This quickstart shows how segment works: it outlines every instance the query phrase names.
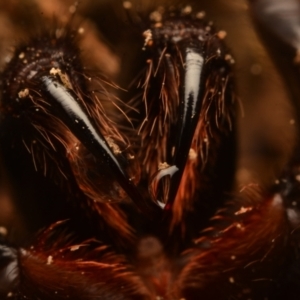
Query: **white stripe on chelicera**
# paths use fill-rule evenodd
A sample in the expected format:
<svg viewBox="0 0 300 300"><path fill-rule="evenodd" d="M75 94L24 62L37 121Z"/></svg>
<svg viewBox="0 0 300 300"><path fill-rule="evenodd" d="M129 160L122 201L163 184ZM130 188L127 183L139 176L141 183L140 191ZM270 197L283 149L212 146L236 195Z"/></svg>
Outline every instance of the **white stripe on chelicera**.
<svg viewBox="0 0 300 300"><path fill-rule="evenodd" d="M104 150L110 157L119 168L121 170L119 163L106 143L96 131L87 116L81 108L77 102L68 91L66 88L57 82L55 82L46 76L43 76L42 80L47 90L50 94L61 106L76 123L78 119L85 124L86 129L90 132L93 137L95 141L97 141Z"/></svg>
<svg viewBox="0 0 300 300"><path fill-rule="evenodd" d="M191 105L192 109L192 118L196 112L196 104L199 93L200 85L200 81L204 63L204 59L201 55L191 48L187 48L186 53L186 65L185 82L184 109L184 113L183 117L185 120L187 112L187 108ZM194 99L192 103L188 103L190 99Z"/></svg>

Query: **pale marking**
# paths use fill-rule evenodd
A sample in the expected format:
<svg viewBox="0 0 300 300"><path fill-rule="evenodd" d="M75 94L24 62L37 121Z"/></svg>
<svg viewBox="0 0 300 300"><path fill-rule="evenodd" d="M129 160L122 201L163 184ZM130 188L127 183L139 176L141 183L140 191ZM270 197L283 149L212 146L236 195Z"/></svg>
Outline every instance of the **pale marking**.
<svg viewBox="0 0 300 300"><path fill-rule="evenodd" d="M68 114L71 118L77 118L84 122L85 125L92 135L95 140L97 141L119 168L121 170L122 170L118 162L105 142L98 134L89 120L87 116L83 111L79 105L67 90L65 87L57 83L55 83L47 77L44 76L42 79L45 85L47 90L53 97L55 99L60 103L63 108Z"/></svg>
<svg viewBox="0 0 300 300"><path fill-rule="evenodd" d="M159 180L164 177L167 176L168 176L172 177L179 169L176 165L172 165L172 166L162 169L160 169L156 177L157 180Z"/></svg>
<svg viewBox="0 0 300 300"><path fill-rule="evenodd" d="M157 203L161 209L164 209L166 205L166 204L158 200L157 199Z"/></svg>
<svg viewBox="0 0 300 300"><path fill-rule="evenodd" d="M204 59L199 53L197 53L192 49L188 48L186 52L187 52L186 59L186 67L185 82L184 109L183 121L185 122L186 115L190 96L194 97L193 98L193 103L191 103L192 109L192 118L196 112L196 105L200 87L200 79L202 74Z"/></svg>
<svg viewBox="0 0 300 300"><path fill-rule="evenodd" d="M160 168L158 172L153 181L155 180L155 181L159 182L162 178L166 176L170 176L172 179L173 175L180 169L175 165L170 166L166 163L161 163L160 166ZM161 201L160 201L157 199L156 201L160 208L164 209L166 204Z"/></svg>

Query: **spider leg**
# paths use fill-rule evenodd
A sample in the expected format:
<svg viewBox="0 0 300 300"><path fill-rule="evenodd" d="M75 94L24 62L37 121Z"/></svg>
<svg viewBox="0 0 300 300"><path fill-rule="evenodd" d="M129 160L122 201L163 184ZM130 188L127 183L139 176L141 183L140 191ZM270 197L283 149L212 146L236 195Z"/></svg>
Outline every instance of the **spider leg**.
<svg viewBox="0 0 300 300"><path fill-rule="evenodd" d="M80 300L87 299L151 299L138 276L127 266L123 258L112 253L104 246L97 242L90 240L80 243L74 243L74 235L68 234L64 226L63 222L57 222L41 233L31 247L17 249L6 245L3 241L0 246L0 255L1 287L2 291L6 291L6 296L11 299L23 299L27 297L31 299L76 299Z"/></svg>

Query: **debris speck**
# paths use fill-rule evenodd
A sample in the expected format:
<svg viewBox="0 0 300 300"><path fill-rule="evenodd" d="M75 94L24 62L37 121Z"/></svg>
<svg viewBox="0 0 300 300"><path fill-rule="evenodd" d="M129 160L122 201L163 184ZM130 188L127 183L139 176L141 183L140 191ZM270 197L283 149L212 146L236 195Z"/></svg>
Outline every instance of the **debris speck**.
<svg viewBox="0 0 300 300"><path fill-rule="evenodd" d="M189 153L189 159L194 161L195 160L197 159L197 155L196 151L192 148L190 148Z"/></svg>
<svg viewBox="0 0 300 300"><path fill-rule="evenodd" d="M146 46L151 46L152 44L152 32L149 28L148 30L144 31L143 35L145 38L145 40L143 50L144 50Z"/></svg>
<svg viewBox="0 0 300 300"><path fill-rule="evenodd" d="M26 88L22 90L18 93L18 96L20 99L25 98L29 95L29 89Z"/></svg>
<svg viewBox="0 0 300 300"><path fill-rule="evenodd" d="M83 34L84 32L85 31L83 27L80 27L78 30L79 35L80 34Z"/></svg>
<svg viewBox="0 0 300 300"><path fill-rule="evenodd" d="M23 59L25 57L25 53L23 52L21 52L18 57L20 58L18 59Z"/></svg>
<svg viewBox="0 0 300 300"><path fill-rule="evenodd" d="M234 283L235 282L234 277L229 277L229 281L230 283Z"/></svg>
<svg viewBox="0 0 300 300"><path fill-rule="evenodd" d="M204 18L206 14L205 11L201 11L196 14L196 18L201 19L203 19Z"/></svg>
<svg viewBox="0 0 300 300"><path fill-rule="evenodd" d="M51 68L50 72L48 72L52 75L57 75L61 78L60 79L65 87L69 89L73 89L72 86L72 85L69 79L68 75L67 75L63 73L62 73L61 69L57 68Z"/></svg>
<svg viewBox="0 0 300 300"><path fill-rule="evenodd" d="M185 14L190 14L192 11L192 7L189 5L187 6L182 9L182 13Z"/></svg>
<svg viewBox="0 0 300 300"><path fill-rule="evenodd" d="M75 251L79 249L80 249L80 245L75 245L74 247L73 245L70 249L70 251Z"/></svg>
<svg viewBox="0 0 300 300"><path fill-rule="evenodd" d="M5 236L7 236L8 232L7 228L2 226L0 226L0 235Z"/></svg>
<svg viewBox="0 0 300 300"><path fill-rule="evenodd" d="M225 60L229 62L230 64L234 64L235 62L233 58L230 54L226 54L225 56Z"/></svg>
<svg viewBox="0 0 300 300"><path fill-rule="evenodd" d="M115 155L118 155L122 153L119 147L111 137L107 137L106 139L108 144L112 150Z"/></svg>
<svg viewBox="0 0 300 300"><path fill-rule="evenodd" d="M220 30L217 34L217 35L220 39L224 39L227 35L227 32L223 30Z"/></svg>
<svg viewBox="0 0 300 300"><path fill-rule="evenodd" d="M132 7L132 2L130 1L124 1L123 3L123 7L126 9L131 9Z"/></svg>
<svg viewBox="0 0 300 300"><path fill-rule="evenodd" d="M157 11L153 11L150 15L150 17L149 15L151 21L156 22L161 22L162 20L162 16L161 12Z"/></svg>
<svg viewBox="0 0 300 300"><path fill-rule="evenodd" d="M47 257L47 265L51 265L53 262L53 257L51 255Z"/></svg>
<svg viewBox="0 0 300 300"><path fill-rule="evenodd" d="M78 6L78 2L77 1L73 3L69 8L69 12L72 14L74 14L76 11Z"/></svg>
<svg viewBox="0 0 300 300"><path fill-rule="evenodd" d="M236 213L235 211L235 215L238 215L243 214L252 210L254 208L252 207L244 207L242 206Z"/></svg>

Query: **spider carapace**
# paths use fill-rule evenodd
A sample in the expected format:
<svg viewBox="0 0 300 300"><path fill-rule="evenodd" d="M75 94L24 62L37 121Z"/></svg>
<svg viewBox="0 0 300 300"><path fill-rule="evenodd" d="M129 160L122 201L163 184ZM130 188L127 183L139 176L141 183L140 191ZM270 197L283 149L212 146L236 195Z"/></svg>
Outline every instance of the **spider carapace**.
<svg viewBox="0 0 300 300"><path fill-rule="evenodd" d="M172 300L211 299L281 299L288 294L290 299L298 299L299 291L298 229L299 221L299 167L298 140L291 157L273 185L250 183L236 189L235 182L237 147L237 117L241 107L235 86L233 57L223 41L226 33L207 21L204 12L195 10L192 6L179 4L160 6L144 14L135 12L131 1L124 1L123 5L140 49L133 68L136 75L127 81L132 83L125 88L114 83L105 73L85 65L90 52L96 51L86 47L80 12L65 20L52 21L52 26L45 26L17 45L1 73L0 124L3 157L13 161L16 156L31 160L35 175L28 169L31 182L37 177L42 190L52 188L57 192L48 202L50 218L35 237L17 247L3 235L0 241L0 292L3 298L16 299L150 299ZM298 111L297 87L299 56L295 35L289 34L297 29L296 14L299 5L292 0L289 7L284 1L248 1L254 21L282 73L288 75L287 84L296 113L296 123ZM284 9L292 16L286 19L279 13ZM281 25L275 30L274 23L277 19ZM69 10L74 13L77 7L74 3ZM283 64L277 48L284 54Z"/></svg>

